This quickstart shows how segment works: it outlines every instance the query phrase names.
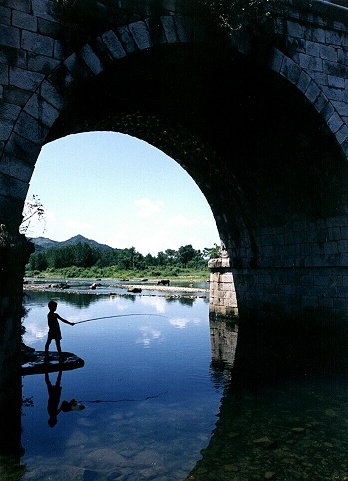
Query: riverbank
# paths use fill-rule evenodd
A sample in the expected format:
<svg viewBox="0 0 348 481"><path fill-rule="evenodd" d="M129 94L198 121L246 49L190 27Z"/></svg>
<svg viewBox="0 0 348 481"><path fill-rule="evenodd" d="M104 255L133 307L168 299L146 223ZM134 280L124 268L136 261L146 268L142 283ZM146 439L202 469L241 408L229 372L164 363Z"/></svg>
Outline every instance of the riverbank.
<svg viewBox="0 0 348 481"><path fill-rule="evenodd" d="M202 287L191 284L187 286L177 285L159 285L153 281L145 281L141 282L137 281L126 280L122 282L115 282L111 279L98 280L92 283L87 279L76 279L57 282L57 280L51 279L33 278L35 279L26 279L24 285L24 289L28 291L57 292L94 294L97 295L102 294L117 295L121 292L125 294L129 293L140 294L144 291L151 296L151 291L168 295L173 294L186 294L207 295L209 292L209 287Z"/></svg>

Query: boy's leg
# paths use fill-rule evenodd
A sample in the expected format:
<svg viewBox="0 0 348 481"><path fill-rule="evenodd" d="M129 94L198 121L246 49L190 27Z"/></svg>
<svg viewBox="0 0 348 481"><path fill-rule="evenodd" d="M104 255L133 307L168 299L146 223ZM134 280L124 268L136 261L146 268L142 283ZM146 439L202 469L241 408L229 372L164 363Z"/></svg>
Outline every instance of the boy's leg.
<svg viewBox="0 0 348 481"><path fill-rule="evenodd" d="M48 351L51 341L52 340L48 338L45 345L45 354L48 355Z"/></svg>
<svg viewBox="0 0 348 481"><path fill-rule="evenodd" d="M60 360L62 357L62 352L61 347L60 340L56 340L56 345Z"/></svg>

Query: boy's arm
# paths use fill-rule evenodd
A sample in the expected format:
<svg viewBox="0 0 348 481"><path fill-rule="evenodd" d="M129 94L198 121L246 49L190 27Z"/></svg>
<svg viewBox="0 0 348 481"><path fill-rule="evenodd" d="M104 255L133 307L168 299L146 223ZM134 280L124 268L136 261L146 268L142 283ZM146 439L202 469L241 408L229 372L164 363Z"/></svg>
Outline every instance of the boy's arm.
<svg viewBox="0 0 348 481"><path fill-rule="evenodd" d="M74 323L70 322L67 320L63 318L59 315L57 313L57 318L63 322L70 325L74 325Z"/></svg>

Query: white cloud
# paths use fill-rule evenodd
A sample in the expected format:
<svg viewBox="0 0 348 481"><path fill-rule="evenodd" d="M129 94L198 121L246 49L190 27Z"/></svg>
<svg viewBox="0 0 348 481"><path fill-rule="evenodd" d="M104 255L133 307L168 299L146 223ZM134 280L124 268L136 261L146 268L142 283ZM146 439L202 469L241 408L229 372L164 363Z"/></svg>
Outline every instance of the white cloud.
<svg viewBox="0 0 348 481"><path fill-rule="evenodd" d="M153 202L148 198L143 198L134 201L135 205L140 207L140 209L138 212L138 216L141 217L149 217L155 214L158 214L161 210L163 203L159 201Z"/></svg>
<svg viewBox="0 0 348 481"><path fill-rule="evenodd" d="M190 322L190 319L186 318L174 318L169 320L169 323L176 328L183 329L187 326L186 325Z"/></svg>
<svg viewBox="0 0 348 481"><path fill-rule="evenodd" d="M160 338L161 336L161 331L157 330L158 329L153 329L147 326L144 326L139 329L141 333L141 337L137 339L136 343L138 344L142 344L145 346L143 347L148 347L151 343L151 342Z"/></svg>
<svg viewBox="0 0 348 481"><path fill-rule="evenodd" d="M166 222L167 227L187 226L192 226L197 225L201 223L201 221L195 218L191 219L181 214L169 218Z"/></svg>
<svg viewBox="0 0 348 481"><path fill-rule="evenodd" d="M155 296L155 297L142 296L141 299L141 303L147 306L149 306L154 307L157 313L159 313L164 314L166 310L166 301L164 297Z"/></svg>
<svg viewBox="0 0 348 481"><path fill-rule="evenodd" d="M40 323L32 322L27 322L29 323L25 323L25 334L24 339L26 344L30 345L43 338L47 335L48 328L45 326L44 328Z"/></svg>

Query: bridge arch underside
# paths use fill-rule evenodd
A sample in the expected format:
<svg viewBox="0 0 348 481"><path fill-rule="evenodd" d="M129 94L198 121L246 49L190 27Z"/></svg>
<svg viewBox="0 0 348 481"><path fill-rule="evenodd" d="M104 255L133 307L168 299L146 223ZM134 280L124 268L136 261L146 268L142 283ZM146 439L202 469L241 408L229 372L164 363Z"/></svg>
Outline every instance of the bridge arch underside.
<svg viewBox="0 0 348 481"><path fill-rule="evenodd" d="M95 130L110 130L126 133L142 139L164 151L179 163L197 183L212 208L220 235L230 258L218 272L233 275L240 318L273 314L327 313L339 317L346 315L348 284L348 241L346 213L347 209L347 165L339 147L325 123L305 98L285 79L256 63L254 59L221 49L184 45L167 45L158 47L124 58L101 74L72 88L67 106L49 132L48 141L73 133Z"/></svg>

